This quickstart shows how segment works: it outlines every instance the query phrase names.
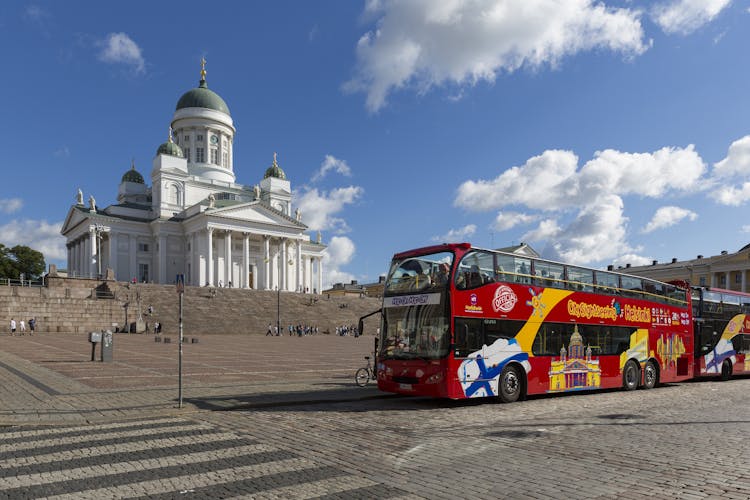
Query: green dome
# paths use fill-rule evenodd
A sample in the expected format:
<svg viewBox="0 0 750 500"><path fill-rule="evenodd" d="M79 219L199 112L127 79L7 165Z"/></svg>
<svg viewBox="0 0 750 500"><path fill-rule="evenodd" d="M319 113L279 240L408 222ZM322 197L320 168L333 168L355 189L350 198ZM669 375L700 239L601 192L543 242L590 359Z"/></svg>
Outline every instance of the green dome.
<svg viewBox="0 0 750 500"><path fill-rule="evenodd" d="M286 180L286 176L284 172L278 164L276 157L276 153L274 153L274 157L272 165L265 170L264 178L272 177L277 178L282 180Z"/></svg>
<svg viewBox="0 0 750 500"><path fill-rule="evenodd" d="M229 116L230 112L226 103L219 95L207 88L206 82L203 78L199 83L199 87L190 90L181 96L176 106L176 110L194 107L211 109L223 112Z"/></svg>
<svg viewBox="0 0 750 500"><path fill-rule="evenodd" d="M140 173L136 171L133 164L130 170L127 171L122 177L121 182L129 182L141 184L145 184L144 178Z"/></svg>
<svg viewBox="0 0 750 500"><path fill-rule="evenodd" d="M176 144L170 140L160 145L157 151L157 155L164 154L178 157L183 159L184 155L182 149Z"/></svg>

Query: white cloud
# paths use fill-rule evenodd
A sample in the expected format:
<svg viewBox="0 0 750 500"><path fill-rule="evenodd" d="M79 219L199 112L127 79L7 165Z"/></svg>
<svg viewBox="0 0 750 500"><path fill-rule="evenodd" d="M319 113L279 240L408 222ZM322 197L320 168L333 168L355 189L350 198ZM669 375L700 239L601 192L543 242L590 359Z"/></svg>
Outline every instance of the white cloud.
<svg viewBox="0 0 750 500"><path fill-rule="evenodd" d="M627 57L643 53L651 43L645 41L638 11L608 7L592 0L502 0L474 1L393 0L388 2L372 1L367 3L365 13L368 18L376 17L376 27L361 37L356 47L358 64L355 76L343 86L345 90L366 92L366 107L371 111L377 111L385 105L389 94L396 89L412 87L423 93L435 86L444 85L471 86L481 81L492 82L502 73L511 73L524 67L536 69L546 65L557 66L563 58L585 51L602 49L621 53Z"/></svg>
<svg viewBox="0 0 750 500"><path fill-rule="evenodd" d="M750 233L750 225L743 225L741 228L741 232L746 233Z"/></svg>
<svg viewBox="0 0 750 500"><path fill-rule="evenodd" d="M530 158L523 166L509 168L493 180L466 181L459 187L454 204L471 211L484 211L518 204L541 210L548 209L552 210L571 204L570 196L577 194L576 178L577 156L569 151L547 150L542 155Z"/></svg>
<svg viewBox="0 0 750 500"><path fill-rule="evenodd" d="M337 158L331 155L326 155L320 167L313 175L311 181L315 182L323 178L328 172L333 171L348 177L351 176L351 170L346 161Z"/></svg>
<svg viewBox="0 0 750 500"><path fill-rule="evenodd" d="M8 214L13 213L21 209L23 205L23 201L18 198L11 198L9 199L0 199L0 212Z"/></svg>
<svg viewBox="0 0 750 500"><path fill-rule="evenodd" d="M659 197L670 191L683 191L688 192L700 188L700 181L707 168L692 144L684 148L665 147L652 153L627 153L609 149L601 152L596 152L594 158L581 168L580 179L582 192L586 198L604 190L621 195L633 194L651 197Z"/></svg>
<svg viewBox="0 0 750 500"><path fill-rule="evenodd" d="M27 220L14 220L0 227L0 239L7 248L17 245L24 245L38 251L42 252L46 261L63 261L68 257L65 245L65 240L60 234L62 222L50 223L44 220Z"/></svg>
<svg viewBox="0 0 750 500"><path fill-rule="evenodd" d="M750 134L733 142L730 146L728 152L727 157L713 165L713 174L719 178L726 178L734 176L750 176Z"/></svg>
<svg viewBox="0 0 750 500"><path fill-rule="evenodd" d="M628 253L622 255L618 257L613 260L613 265L618 268L619 271L627 273L627 265L629 264L633 266L643 266L651 264L653 259L646 257L633 253Z"/></svg>
<svg viewBox="0 0 750 500"><path fill-rule="evenodd" d="M692 144L685 148L663 148L653 153L627 153L611 150L600 151L578 171L578 157L571 151L549 150L538 156L532 157L522 166L509 168L492 180L466 181L459 186L454 204L471 211L483 211L521 204L530 209L554 211L581 206L608 194L624 195L633 194L651 197L661 196L670 191L691 191L699 188L701 176L705 171L705 165Z"/></svg>
<svg viewBox="0 0 750 500"><path fill-rule="evenodd" d="M352 240L344 236L333 236L330 241L327 248L324 253L323 261L324 281L324 289L328 288L336 283L348 283L355 279L354 275L340 270L340 268L350 263L354 256L356 251L356 247Z"/></svg>
<svg viewBox="0 0 750 500"><path fill-rule="evenodd" d="M328 192L320 191L316 188L295 192L296 203L302 214L302 222L312 230L328 230L340 233L348 232L349 228L344 219L334 216L344 209L346 205L355 203L364 193L364 189L355 185L343 188L336 188Z"/></svg>
<svg viewBox="0 0 750 500"><path fill-rule="evenodd" d="M522 237L524 241L531 241L533 236L542 238L548 242L548 248L547 253L552 253L553 257L568 262L582 264L607 260L615 256L632 250L626 241L626 229L628 220L624 215L624 203L618 195L609 194L600 196L596 201L582 208L571 223L565 227L560 227L547 221L548 227L542 227L535 233L531 233Z"/></svg>
<svg viewBox="0 0 750 500"><path fill-rule="evenodd" d="M531 223L538 219L538 215L533 215L510 211L501 212L503 211L497 213L497 215L493 224L492 228L497 231L504 231L520 225Z"/></svg>
<svg viewBox="0 0 750 500"><path fill-rule="evenodd" d="M467 238L475 234L477 228L475 224L469 224L469 225L456 229L452 229L443 235L432 237L432 241L439 242L463 242Z"/></svg>
<svg viewBox="0 0 750 500"><path fill-rule="evenodd" d="M651 14L653 19L666 33L687 35L695 31L711 21L732 3L732 0L674 0L663 4L656 5L652 10Z"/></svg>
<svg viewBox="0 0 750 500"><path fill-rule="evenodd" d="M99 44L103 47L98 57L104 62L128 65L134 67L137 73L141 73L145 72L145 61L142 55L141 49L126 33L111 33Z"/></svg>
<svg viewBox="0 0 750 500"><path fill-rule="evenodd" d="M628 219L625 215L623 196L634 196L656 198L694 192L704 188L706 184L706 165L693 145L683 148L665 147L651 153L628 153L609 149L595 153L593 158L578 169L578 157L571 151L549 150L527 160L524 165L509 168L493 179L467 180L459 186L454 202L456 206L472 211L488 211L511 207L523 207L525 211L504 210L499 213L493 226L499 232L538 220L538 226L521 236L521 240L546 244L543 253L548 257L582 264L610 260L618 255L629 254L634 250L627 241ZM661 211L648 230L666 226L668 216L676 223L678 217L693 219L698 214ZM546 212L555 215L542 218Z"/></svg>
<svg viewBox="0 0 750 500"><path fill-rule="evenodd" d="M725 186L720 188L713 192L714 201L720 204L730 206L739 206L745 204L750 198L750 182L745 182L738 187L730 186Z"/></svg>
<svg viewBox="0 0 750 500"><path fill-rule="evenodd" d="M644 233L648 233L658 229L669 227L677 224L683 220L686 219L693 221L698 217L698 214L690 210L674 206L666 206L664 207L660 207L655 213L652 218L642 231Z"/></svg>

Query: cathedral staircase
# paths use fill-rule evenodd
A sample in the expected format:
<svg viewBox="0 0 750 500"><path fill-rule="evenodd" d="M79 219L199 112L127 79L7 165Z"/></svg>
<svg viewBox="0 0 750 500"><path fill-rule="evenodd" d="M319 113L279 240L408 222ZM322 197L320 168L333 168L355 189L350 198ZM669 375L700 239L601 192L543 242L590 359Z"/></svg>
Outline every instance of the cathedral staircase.
<svg viewBox="0 0 750 500"><path fill-rule="evenodd" d="M37 317L39 331L45 333L78 333L108 329L125 332L137 328L141 334L145 326L151 334L155 322L161 323L163 336L178 334L179 316L179 297L175 285L137 284L80 279L65 279L57 282L50 281L48 287L24 287L14 286L0 287L0 310L9 322L11 316L17 320ZM276 325L278 311L283 334L288 335L288 326L300 324L318 327L320 334L335 332L337 326L357 324L359 318L381 307L381 299L366 297L332 297L300 293L185 286L182 311L184 336L189 337L215 333L265 335L269 324ZM367 333L372 334L377 327L377 316L372 316L366 323ZM149 305L154 312L149 314Z"/></svg>

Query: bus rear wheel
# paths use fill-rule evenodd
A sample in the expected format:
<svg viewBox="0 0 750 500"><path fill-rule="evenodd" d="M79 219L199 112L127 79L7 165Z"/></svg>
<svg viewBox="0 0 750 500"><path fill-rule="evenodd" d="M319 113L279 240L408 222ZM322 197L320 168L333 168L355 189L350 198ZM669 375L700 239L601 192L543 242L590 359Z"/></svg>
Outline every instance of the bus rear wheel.
<svg viewBox="0 0 750 500"><path fill-rule="evenodd" d="M658 383L658 369L653 361L648 361L644 369L644 389L651 389L655 387Z"/></svg>
<svg viewBox="0 0 750 500"><path fill-rule="evenodd" d="M504 403L512 403L518 401L521 395L522 389L522 381L518 369L514 366L506 366L502 372L499 381L499 398Z"/></svg>
<svg viewBox="0 0 750 500"><path fill-rule="evenodd" d="M731 361L727 360L726 360L722 363L721 372L721 379L722 381L726 381L730 379L732 374L732 366Z"/></svg>
<svg viewBox="0 0 750 500"><path fill-rule="evenodd" d="M635 390L638 386L640 379L640 370L637 364L633 360L629 360L626 364L623 371L623 386L626 390L630 391Z"/></svg>

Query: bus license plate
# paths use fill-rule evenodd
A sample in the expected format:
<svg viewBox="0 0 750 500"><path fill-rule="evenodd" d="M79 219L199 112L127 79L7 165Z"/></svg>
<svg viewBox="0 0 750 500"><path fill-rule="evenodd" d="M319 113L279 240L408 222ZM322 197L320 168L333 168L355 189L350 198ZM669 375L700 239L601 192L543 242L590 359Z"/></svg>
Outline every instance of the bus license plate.
<svg viewBox="0 0 750 500"><path fill-rule="evenodd" d="M413 390L412 385L410 384L401 383L400 382L399 387L401 390L409 390L409 391Z"/></svg>

